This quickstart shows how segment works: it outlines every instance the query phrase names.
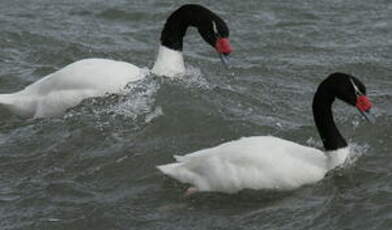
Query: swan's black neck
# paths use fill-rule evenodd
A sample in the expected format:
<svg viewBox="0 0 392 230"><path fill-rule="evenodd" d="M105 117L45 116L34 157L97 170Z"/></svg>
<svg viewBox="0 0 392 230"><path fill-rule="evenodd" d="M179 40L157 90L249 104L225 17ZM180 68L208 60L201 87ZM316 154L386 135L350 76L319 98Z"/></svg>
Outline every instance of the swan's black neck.
<svg viewBox="0 0 392 230"><path fill-rule="evenodd" d="M199 32L202 36L210 45L215 46L215 39L214 35L210 30L212 27L212 20L216 23L219 28L226 27L226 26L222 19L215 14L211 11L199 5L193 4L188 4L181 7L171 14L167 20L162 31L161 36L161 45L174 50L182 51L183 47L183 39L189 26L193 26L198 28Z"/></svg>
<svg viewBox="0 0 392 230"><path fill-rule="evenodd" d="M335 99L334 91L328 81L323 81L320 85L314 97L312 106L314 119L320 136L324 146L325 150L330 151L339 149L347 146L347 143L337 128L334 121L333 116L331 109L332 104Z"/></svg>

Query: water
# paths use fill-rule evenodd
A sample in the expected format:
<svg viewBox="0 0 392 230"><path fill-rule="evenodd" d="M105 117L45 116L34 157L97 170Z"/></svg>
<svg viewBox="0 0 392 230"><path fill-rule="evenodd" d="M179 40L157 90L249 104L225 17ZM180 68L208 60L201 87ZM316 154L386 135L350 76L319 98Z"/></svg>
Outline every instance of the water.
<svg viewBox="0 0 392 230"><path fill-rule="evenodd" d="M231 29L231 38L235 51L232 58L233 68L225 71L214 51L201 40L195 29L189 29L184 45L188 74L184 80L172 80L151 76L144 80L130 86L126 95L110 95L104 98L87 100L61 117L47 119L21 120L0 109L0 229L279 229L389 229L392 225L391 141L392 95L391 73L392 47L392 3L386 0L280 1L243 1L200 1L226 19ZM340 102L334 106L336 122L355 150L357 158L344 168L334 172L318 183L287 192L245 191L235 195L209 193L187 198L182 197L186 186L164 177L155 169L155 165L171 162L171 154L183 154L245 136L271 134L306 145L322 147L311 117L311 100L318 83L330 73L335 71L348 72L358 77L366 84L375 107L377 123L373 125L362 120L356 110ZM113 1L93 0L81 1L39 0L35 1L1 0L0 8L0 93L13 92L74 61L88 57L100 57L126 61L142 67L152 67L155 58L161 28L166 17L176 8L187 1L135 1L117 0Z"/></svg>

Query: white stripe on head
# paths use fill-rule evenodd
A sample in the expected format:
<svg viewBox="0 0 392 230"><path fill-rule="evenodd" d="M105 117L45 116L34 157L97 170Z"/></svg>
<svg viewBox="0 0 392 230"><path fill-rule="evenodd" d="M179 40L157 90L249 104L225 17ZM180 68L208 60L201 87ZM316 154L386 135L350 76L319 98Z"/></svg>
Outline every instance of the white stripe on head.
<svg viewBox="0 0 392 230"><path fill-rule="evenodd" d="M362 93L354 82L352 78L350 76L350 81L354 89L355 93L355 94L359 96L360 95L364 95L364 93Z"/></svg>
<svg viewBox="0 0 392 230"><path fill-rule="evenodd" d="M218 32L216 24L214 20L212 21L213 29L214 33L217 35L219 35L219 32Z"/></svg>

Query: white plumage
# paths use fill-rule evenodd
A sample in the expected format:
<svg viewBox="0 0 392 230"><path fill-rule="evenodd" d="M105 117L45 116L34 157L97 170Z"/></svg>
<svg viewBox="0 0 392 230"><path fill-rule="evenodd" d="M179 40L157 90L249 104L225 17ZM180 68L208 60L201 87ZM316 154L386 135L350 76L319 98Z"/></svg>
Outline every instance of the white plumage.
<svg viewBox="0 0 392 230"><path fill-rule="evenodd" d="M106 59L84 59L71 64L37 81L18 92L10 94L0 94L0 101L1 104L16 114L22 117L46 117L55 116L62 113L68 108L75 106L85 98L102 96L107 93L119 93L130 82L142 79L146 74L138 68L131 64L119 61L115 61Z"/></svg>
<svg viewBox="0 0 392 230"><path fill-rule="evenodd" d="M215 147L202 150L182 156L174 156L178 162L159 166L158 169L167 175L174 178L183 183L189 183L196 187L198 191L213 191L229 193L234 193L244 189L277 189L282 190L293 189L306 184L314 183L322 179L329 170L343 163L348 155L348 148L345 148L325 153L317 149L300 145L290 141L271 136L258 136L254 137L248 137L225 143Z"/></svg>

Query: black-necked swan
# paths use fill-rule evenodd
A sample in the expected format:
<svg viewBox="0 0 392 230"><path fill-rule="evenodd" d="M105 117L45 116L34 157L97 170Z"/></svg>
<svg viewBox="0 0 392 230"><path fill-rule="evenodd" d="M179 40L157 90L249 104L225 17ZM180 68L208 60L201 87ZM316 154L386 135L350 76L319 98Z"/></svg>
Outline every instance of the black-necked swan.
<svg viewBox="0 0 392 230"><path fill-rule="evenodd" d="M306 184L314 183L322 179L328 171L344 163L349 153L349 149L347 143L340 133L335 125L331 109L333 101L337 98L357 107L360 112L370 120L369 113L372 105L367 96L365 86L356 78L350 75L342 73L333 73L320 84L314 96L312 108L315 122L326 152L314 148L305 146L286 140L271 136L256 136L243 138L182 156L174 156L177 162L156 166L163 173L183 183L188 183L192 186L187 190L187 194L199 191L211 191L229 193L234 193L244 189L272 189L285 190L294 189Z"/></svg>
<svg viewBox="0 0 392 230"><path fill-rule="evenodd" d="M67 109L76 106L85 98L103 96L108 93L118 93L122 91L129 82L137 81L145 77L147 73L141 69L132 64L120 61L116 61L107 59L85 59L73 63L33 83L22 90L11 94L0 94L0 104L19 116L26 118L49 117L61 114ZM182 52L183 44L183 39L189 26L196 27L204 40L209 44L216 49L223 63L227 65L227 56L233 51L229 41L229 30L225 22L221 18L211 11L203 6L192 4L188 4L182 6L173 12L168 18L162 31L160 40L161 42L157 58L151 72L157 75L171 77L177 77L181 76L185 73L185 69Z"/></svg>

